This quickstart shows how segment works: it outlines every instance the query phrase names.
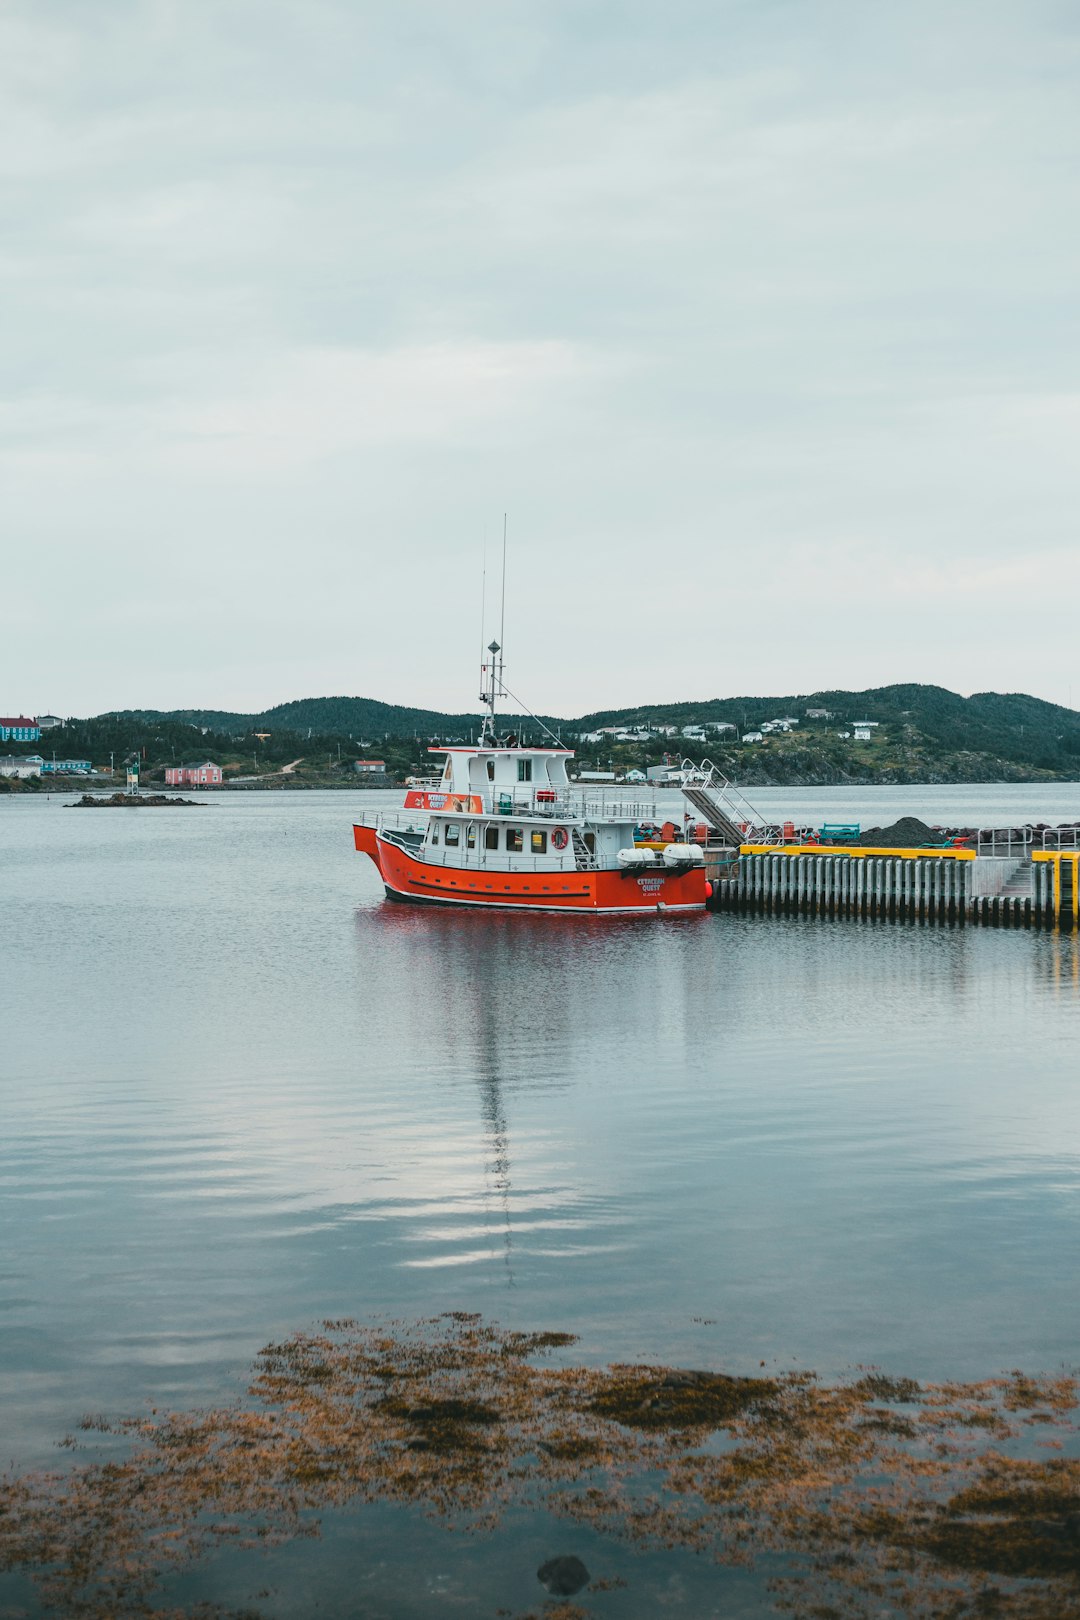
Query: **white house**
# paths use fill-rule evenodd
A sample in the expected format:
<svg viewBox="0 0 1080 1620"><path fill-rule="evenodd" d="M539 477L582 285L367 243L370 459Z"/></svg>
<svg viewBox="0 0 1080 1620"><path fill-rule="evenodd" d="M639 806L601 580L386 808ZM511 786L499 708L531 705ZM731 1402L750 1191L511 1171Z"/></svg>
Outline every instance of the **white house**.
<svg viewBox="0 0 1080 1620"><path fill-rule="evenodd" d="M0 775L23 779L41 776L44 761L41 755L27 755L25 756L0 756Z"/></svg>
<svg viewBox="0 0 1080 1620"><path fill-rule="evenodd" d="M742 739L743 743L756 743L764 741L763 731L758 731L752 731L744 732Z"/></svg>
<svg viewBox="0 0 1080 1620"><path fill-rule="evenodd" d="M853 727L854 740L864 741L868 741L872 740L872 731L869 725L857 723Z"/></svg>

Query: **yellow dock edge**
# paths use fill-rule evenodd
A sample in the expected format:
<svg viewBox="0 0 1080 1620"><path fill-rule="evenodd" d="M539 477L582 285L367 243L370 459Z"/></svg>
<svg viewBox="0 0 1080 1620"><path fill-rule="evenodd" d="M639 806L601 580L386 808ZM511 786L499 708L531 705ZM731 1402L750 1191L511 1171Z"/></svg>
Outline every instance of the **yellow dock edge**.
<svg viewBox="0 0 1080 1620"><path fill-rule="evenodd" d="M799 845L761 845L745 844L740 846L740 855L781 855L788 856L811 855L845 855L855 857L881 856L905 859L930 858L941 858L961 860L975 860L978 853L974 850L956 847L896 848L845 845L841 846L815 844Z"/></svg>
<svg viewBox="0 0 1080 1620"><path fill-rule="evenodd" d="M1062 898L1061 866L1063 862L1070 862L1073 870L1072 887L1073 900L1072 909L1073 913L1072 928L1074 932L1080 930L1080 906L1077 902L1077 898L1080 894L1080 851L1061 851L1041 850L1032 852L1032 862L1053 863L1053 908L1055 916L1060 917Z"/></svg>

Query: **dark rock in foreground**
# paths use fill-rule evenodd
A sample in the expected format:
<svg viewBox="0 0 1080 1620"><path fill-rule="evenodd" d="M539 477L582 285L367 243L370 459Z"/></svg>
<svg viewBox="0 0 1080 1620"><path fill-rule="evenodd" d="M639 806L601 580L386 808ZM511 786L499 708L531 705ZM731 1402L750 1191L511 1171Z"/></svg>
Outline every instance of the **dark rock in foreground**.
<svg viewBox="0 0 1080 1620"><path fill-rule="evenodd" d="M570 1596L581 1590L589 1581L589 1573L582 1561L575 1556L560 1556L547 1561L537 1570L537 1577L550 1593L555 1596Z"/></svg>

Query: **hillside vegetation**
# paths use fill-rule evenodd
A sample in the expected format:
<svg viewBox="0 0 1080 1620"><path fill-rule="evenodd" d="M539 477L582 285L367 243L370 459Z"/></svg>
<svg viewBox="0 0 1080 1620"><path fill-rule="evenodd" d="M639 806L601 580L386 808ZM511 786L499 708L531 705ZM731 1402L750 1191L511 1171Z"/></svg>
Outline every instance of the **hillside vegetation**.
<svg viewBox="0 0 1080 1620"><path fill-rule="evenodd" d="M1080 778L1080 713L1024 694L981 693L965 698L942 687L910 684L851 691L721 698L599 711L574 718L543 717L577 751L579 764L628 769L687 754L697 759L707 753L731 774L748 783L961 782ZM64 730L12 751L86 756L100 767L138 751L146 780L160 780L165 766L201 757L217 760L232 780L275 777L290 765L280 785L356 782L351 762L363 753L385 759L391 776L430 771L429 741L465 741L474 736L481 717L388 704L372 699L340 696L297 700L252 715L213 710L132 710L67 722ZM705 742L656 735L645 741L584 743L577 738L606 726L676 726L726 721L744 731L785 715L798 719L798 726L752 745L714 737ZM845 735L859 719L879 722L869 743ZM534 721L506 720L539 742L543 736ZM810 718L807 709L828 709L829 718Z"/></svg>

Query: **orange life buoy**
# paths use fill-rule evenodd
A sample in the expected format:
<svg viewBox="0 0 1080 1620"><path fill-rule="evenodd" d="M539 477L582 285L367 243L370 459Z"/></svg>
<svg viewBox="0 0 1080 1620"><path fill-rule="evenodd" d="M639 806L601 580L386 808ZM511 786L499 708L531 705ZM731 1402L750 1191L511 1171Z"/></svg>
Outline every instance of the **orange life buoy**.
<svg viewBox="0 0 1080 1620"><path fill-rule="evenodd" d="M565 829L561 827L557 827L552 830L551 839L552 846L557 850L562 850L566 848L568 841L568 835Z"/></svg>

